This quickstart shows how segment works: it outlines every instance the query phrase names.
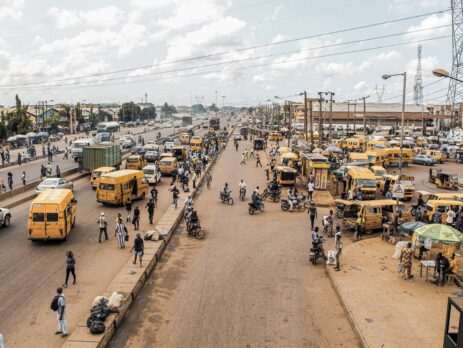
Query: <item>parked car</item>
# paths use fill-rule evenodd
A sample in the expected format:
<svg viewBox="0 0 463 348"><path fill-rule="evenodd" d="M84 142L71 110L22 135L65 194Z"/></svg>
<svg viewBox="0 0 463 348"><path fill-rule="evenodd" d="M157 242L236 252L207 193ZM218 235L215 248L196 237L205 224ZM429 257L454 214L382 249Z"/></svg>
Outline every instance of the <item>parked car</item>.
<svg viewBox="0 0 463 348"><path fill-rule="evenodd" d="M135 145L136 147L136 142L132 139L127 139L126 141L125 139L122 145L122 148L125 149L129 149L134 147Z"/></svg>
<svg viewBox="0 0 463 348"><path fill-rule="evenodd" d="M164 151L166 152L172 150L172 149L174 146L174 142L165 142L164 145Z"/></svg>
<svg viewBox="0 0 463 348"><path fill-rule="evenodd" d="M174 140L170 137L165 137L164 140L164 145L168 142L172 142L173 144Z"/></svg>
<svg viewBox="0 0 463 348"><path fill-rule="evenodd" d="M234 135L234 139L237 140L242 140L242 137L240 133L235 133Z"/></svg>
<svg viewBox="0 0 463 348"><path fill-rule="evenodd" d="M36 193L40 193L44 191L46 189L58 189L56 188L65 189L69 189L73 190L73 183L70 182L63 178L47 178L38 185L35 191Z"/></svg>
<svg viewBox="0 0 463 348"><path fill-rule="evenodd" d="M146 152L144 157L147 162L154 162L158 160L159 158L159 152L157 151L150 150Z"/></svg>
<svg viewBox="0 0 463 348"><path fill-rule="evenodd" d="M10 224L11 217L11 213L9 209L4 208L0 208L0 224L4 227L8 227Z"/></svg>
<svg viewBox="0 0 463 348"><path fill-rule="evenodd" d="M412 161L413 164L426 165L431 166L437 163L437 161L433 158L431 156L419 154L415 156L414 157Z"/></svg>
<svg viewBox="0 0 463 348"><path fill-rule="evenodd" d="M131 150L131 154L134 155L143 155L148 151L143 147L137 146L139 147L133 147Z"/></svg>

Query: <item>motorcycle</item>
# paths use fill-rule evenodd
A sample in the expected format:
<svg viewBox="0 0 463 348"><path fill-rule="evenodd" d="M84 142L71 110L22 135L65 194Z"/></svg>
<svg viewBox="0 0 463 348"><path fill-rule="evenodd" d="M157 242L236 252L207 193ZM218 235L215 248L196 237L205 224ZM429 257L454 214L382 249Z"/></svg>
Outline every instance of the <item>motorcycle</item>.
<svg viewBox="0 0 463 348"><path fill-rule="evenodd" d="M322 258L321 251L319 247L317 246L318 247L314 247L310 248L309 259L313 264L314 265L316 265L318 258ZM319 244L321 244L325 243L325 240L322 238L319 239Z"/></svg>
<svg viewBox="0 0 463 348"><path fill-rule="evenodd" d="M293 208L294 209L290 210L291 205L288 199L282 199L281 205L281 209L284 211L293 211L297 209L297 210L301 212L310 207L310 203L308 199L303 195L299 198L298 198L296 203L293 203Z"/></svg>
<svg viewBox="0 0 463 348"><path fill-rule="evenodd" d="M205 232L201 227L200 221L198 219L198 221L194 223L190 223L187 228L188 235L190 235L196 238L197 239L203 239L205 236Z"/></svg>
<svg viewBox="0 0 463 348"><path fill-rule="evenodd" d="M420 207L419 205L412 205L411 210L411 214L412 216L416 216Z"/></svg>
<svg viewBox="0 0 463 348"><path fill-rule="evenodd" d="M249 214L252 215L257 211L263 212L264 210L264 203L262 202L257 203L259 204L255 204L251 202L251 203L247 204L249 205Z"/></svg>
<svg viewBox="0 0 463 348"><path fill-rule="evenodd" d="M240 188L239 198L243 201L245 200L246 190L245 188Z"/></svg>
<svg viewBox="0 0 463 348"><path fill-rule="evenodd" d="M322 223L323 229L327 236L332 237L333 237L333 224L330 224L328 221L328 216L323 216L322 221Z"/></svg>
<svg viewBox="0 0 463 348"><path fill-rule="evenodd" d="M262 195L262 199L264 200L269 197L275 202L277 202L280 200L281 194L281 189L275 190L272 191L267 188L263 191Z"/></svg>
<svg viewBox="0 0 463 348"><path fill-rule="evenodd" d="M231 196L231 190L230 193L225 194L224 192L220 192L219 198L222 202L223 203L228 203L229 205L233 205L233 198Z"/></svg>

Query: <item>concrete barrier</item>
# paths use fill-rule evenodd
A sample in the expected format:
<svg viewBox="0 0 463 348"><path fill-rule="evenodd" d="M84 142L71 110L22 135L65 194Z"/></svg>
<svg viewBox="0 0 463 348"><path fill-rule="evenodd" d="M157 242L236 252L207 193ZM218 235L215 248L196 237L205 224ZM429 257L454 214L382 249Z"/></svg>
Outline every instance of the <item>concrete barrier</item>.
<svg viewBox="0 0 463 348"><path fill-rule="evenodd" d="M69 348L85 348L89 347L102 348L106 347L116 330L123 320L128 310L141 290L143 286L163 254L174 232L180 223L182 218L185 207L176 209L171 205L163 215L154 228L167 233L166 239L157 241L145 241L144 267L133 267L131 256L122 269L108 286L102 296L109 297L114 291L124 295L124 301L122 306L118 313L108 322L106 318L105 324L106 328L105 333L98 335L91 335L86 325L82 326L78 325L76 329L69 337L62 347ZM218 155L211 161L201 177L196 187L191 193L191 197L196 197L204 181L206 175L214 166L223 150L220 149ZM235 128L234 127L225 142L228 142ZM129 275L130 268L134 273ZM86 323L86 319L82 321Z"/></svg>

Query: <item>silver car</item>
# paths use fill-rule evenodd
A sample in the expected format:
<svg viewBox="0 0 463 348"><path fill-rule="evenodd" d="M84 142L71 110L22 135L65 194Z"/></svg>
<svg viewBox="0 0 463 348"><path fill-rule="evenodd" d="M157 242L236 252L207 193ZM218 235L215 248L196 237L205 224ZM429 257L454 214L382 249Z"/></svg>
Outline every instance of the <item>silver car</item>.
<svg viewBox="0 0 463 348"><path fill-rule="evenodd" d="M58 189L56 188L63 189L69 189L73 190L73 183L70 182L63 178L49 178L41 182L37 187L35 191L36 193L40 193L44 191L46 189Z"/></svg>

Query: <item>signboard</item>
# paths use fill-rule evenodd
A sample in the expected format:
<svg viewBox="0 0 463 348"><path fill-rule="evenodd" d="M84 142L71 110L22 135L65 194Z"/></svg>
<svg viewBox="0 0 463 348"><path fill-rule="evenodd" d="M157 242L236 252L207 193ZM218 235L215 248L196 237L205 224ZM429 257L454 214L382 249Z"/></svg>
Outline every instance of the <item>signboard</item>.
<svg viewBox="0 0 463 348"><path fill-rule="evenodd" d="M400 198L398 199L404 198L404 190L402 185L400 184L395 184L392 191L394 199L395 198Z"/></svg>

